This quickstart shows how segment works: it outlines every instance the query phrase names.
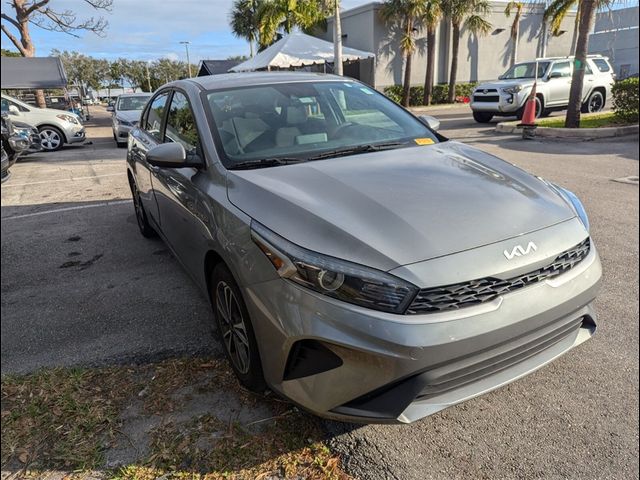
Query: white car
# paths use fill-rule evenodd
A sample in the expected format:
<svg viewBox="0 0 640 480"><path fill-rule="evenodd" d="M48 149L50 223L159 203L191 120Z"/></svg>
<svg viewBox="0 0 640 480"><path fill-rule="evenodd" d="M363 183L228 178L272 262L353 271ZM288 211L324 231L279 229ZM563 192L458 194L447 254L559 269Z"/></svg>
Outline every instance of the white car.
<svg viewBox="0 0 640 480"><path fill-rule="evenodd" d="M495 82L489 82L478 85L474 90L470 105L475 120L480 123L487 123L495 116L515 116L522 118L525 103L531 92L534 82L534 72L537 66L536 99L536 117L545 116L553 111L564 110L568 107L573 68L574 57L559 57L555 58L542 58L537 60L515 64ZM615 79L614 71L607 58L599 55L590 55L587 59L583 86L582 113L594 113L603 109L607 100L611 98L611 87Z"/></svg>
<svg viewBox="0 0 640 480"><path fill-rule="evenodd" d="M1 100L1 111L10 114L11 118L19 120L34 126L39 130L42 141L42 149L48 151L55 151L60 149L65 144L69 144L81 142L85 140L85 129L79 116L73 113L54 109L44 109L35 107L2 93Z"/></svg>
<svg viewBox="0 0 640 480"><path fill-rule="evenodd" d="M137 93L125 94L119 95L114 105L107 107L107 111L112 112L112 121L113 137L118 147L122 147L126 146L128 137L130 130L138 124L143 109L146 105L152 93L142 92Z"/></svg>

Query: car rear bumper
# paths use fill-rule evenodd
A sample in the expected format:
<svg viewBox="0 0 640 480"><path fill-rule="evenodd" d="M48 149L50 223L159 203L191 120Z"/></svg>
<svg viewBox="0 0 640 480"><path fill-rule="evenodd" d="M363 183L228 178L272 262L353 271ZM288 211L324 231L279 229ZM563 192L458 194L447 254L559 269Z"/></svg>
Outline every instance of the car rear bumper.
<svg viewBox="0 0 640 480"><path fill-rule="evenodd" d="M339 420L384 423L409 423L452 405L502 386L538 369L590 337L595 331L595 314L591 303L599 289L602 270L596 250L593 246L587 257L566 273L505 295L487 304L464 308L447 314L393 315L353 306L309 291L281 278L245 287L245 298L257 335L267 384L277 392L318 415Z"/></svg>

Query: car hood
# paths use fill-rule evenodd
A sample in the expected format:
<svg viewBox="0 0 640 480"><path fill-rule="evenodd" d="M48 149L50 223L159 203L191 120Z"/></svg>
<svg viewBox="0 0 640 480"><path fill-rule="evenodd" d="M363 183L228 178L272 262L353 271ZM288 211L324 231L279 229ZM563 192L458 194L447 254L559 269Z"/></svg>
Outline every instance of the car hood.
<svg viewBox="0 0 640 480"><path fill-rule="evenodd" d="M406 148L262 169L229 171L227 180L229 200L253 219L290 241L310 250L387 271L399 266L459 252L514 237L550 226L574 217L575 213L567 203L541 180L489 154L452 141L429 146Z"/></svg>
<svg viewBox="0 0 640 480"><path fill-rule="evenodd" d="M116 118L124 120L130 122L139 122L141 115L142 111L140 110L123 110L125 111L120 111L116 112Z"/></svg>
<svg viewBox="0 0 640 480"><path fill-rule="evenodd" d="M519 85L524 88L529 88L533 86L533 79L513 80L499 80L492 82L488 82L477 85L474 90L493 89L501 89Z"/></svg>

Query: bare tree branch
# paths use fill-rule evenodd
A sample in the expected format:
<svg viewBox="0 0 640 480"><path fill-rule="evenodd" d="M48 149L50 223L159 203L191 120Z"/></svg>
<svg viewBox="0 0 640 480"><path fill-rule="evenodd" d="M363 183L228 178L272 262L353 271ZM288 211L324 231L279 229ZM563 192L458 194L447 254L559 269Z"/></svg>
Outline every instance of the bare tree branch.
<svg viewBox="0 0 640 480"><path fill-rule="evenodd" d="M24 14L25 17L27 17L33 13L34 11L39 10L47 4L51 0L42 0L38 2L35 2L31 5L25 9Z"/></svg>
<svg viewBox="0 0 640 480"><path fill-rule="evenodd" d="M20 52L23 56L27 56L26 51L18 39L10 32L9 31L3 23L0 27L2 31L16 47Z"/></svg>
<svg viewBox="0 0 640 480"><path fill-rule="evenodd" d="M14 27L19 28L20 26L18 22L4 13L1 13L1 18L11 23Z"/></svg>

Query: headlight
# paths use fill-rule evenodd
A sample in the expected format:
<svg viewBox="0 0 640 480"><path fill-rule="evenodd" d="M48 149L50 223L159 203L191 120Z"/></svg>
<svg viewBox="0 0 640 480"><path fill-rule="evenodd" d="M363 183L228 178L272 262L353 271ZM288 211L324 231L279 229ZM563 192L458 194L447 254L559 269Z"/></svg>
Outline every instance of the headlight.
<svg viewBox="0 0 640 480"><path fill-rule="evenodd" d="M123 119L116 117L116 121L120 124L126 126L131 126L135 125L133 123Z"/></svg>
<svg viewBox="0 0 640 480"><path fill-rule="evenodd" d="M504 88L503 91L510 94L514 94L519 92L521 91L523 87L520 85L515 85L513 86Z"/></svg>
<svg viewBox="0 0 640 480"><path fill-rule="evenodd" d="M571 205L585 227L588 232L590 229L590 225L586 211L582 203L574 193L555 184L549 183L567 202Z"/></svg>
<svg viewBox="0 0 640 480"><path fill-rule="evenodd" d="M79 124L80 123L76 117L71 115L65 114L60 114L56 115L56 117L64 121L75 124Z"/></svg>
<svg viewBox="0 0 640 480"><path fill-rule="evenodd" d="M402 314L417 293L417 287L403 280L383 272L363 266L306 250L284 239L256 222L252 222L251 227L253 240L265 254L280 276L314 291L345 302L380 311Z"/></svg>

